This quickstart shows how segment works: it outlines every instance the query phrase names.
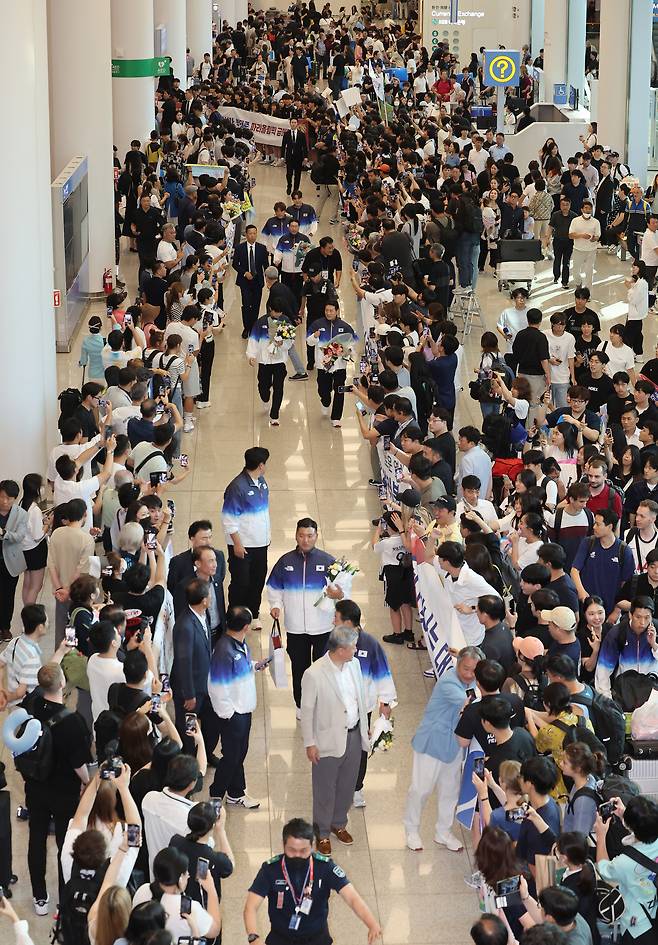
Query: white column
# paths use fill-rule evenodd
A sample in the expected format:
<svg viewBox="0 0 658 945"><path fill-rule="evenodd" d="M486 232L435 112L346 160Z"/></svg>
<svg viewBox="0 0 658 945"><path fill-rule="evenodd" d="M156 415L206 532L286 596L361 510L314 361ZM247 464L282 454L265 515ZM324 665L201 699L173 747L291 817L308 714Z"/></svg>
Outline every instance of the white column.
<svg viewBox="0 0 658 945"><path fill-rule="evenodd" d="M187 25L187 44L195 61L195 67L198 68L203 59L204 53L212 51L212 0L187 0L187 11L186 15Z"/></svg>
<svg viewBox="0 0 658 945"><path fill-rule="evenodd" d="M173 76L180 79L181 88L186 88L186 42L187 38L186 19L186 9L184 0L154 0L154 27L164 26L166 30L166 44L161 54L171 56L172 60Z"/></svg>
<svg viewBox="0 0 658 945"><path fill-rule="evenodd" d="M248 0L235 0L235 21L238 22L246 23L248 16Z"/></svg>
<svg viewBox="0 0 658 945"><path fill-rule="evenodd" d="M629 164L633 174L637 176L643 188L647 185L648 145L649 134L647 117L649 112L652 36L652 5L645 3L641 0L632 0L631 15L631 30L629 52L630 65L629 74L628 104L627 155Z"/></svg>
<svg viewBox="0 0 658 945"><path fill-rule="evenodd" d="M598 139L601 144L619 151L623 158L626 158L626 141L629 59L630 27L630 0L601 0L601 14L599 56L598 104L596 119L598 123ZM645 128L645 145L648 133ZM645 115L649 114L646 108Z"/></svg>
<svg viewBox="0 0 658 945"><path fill-rule="evenodd" d="M567 42L568 20L568 5L567 0L551 0L545 5L544 24L544 67L545 99L548 103L553 101L553 88L554 84L567 82Z"/></svg>
<svg viewBox="0 0 658 945"><path fill-rule="evenodd" d="M586 0L570 0L569 6L568 23L567 83L579 90L579 106L583 107L583 95L585 72L585 50L587 5Z"/></svg>
<svg viewBox="0 0 658 945"><path fill-rule="evenodd" d="M235 27L239 19L238 12L239 0L219 0L219 12L221 23L225 21L228 23L229 27Z"/></svg>
<svg viewBox="0 0 658 945"><path fill-rule="evenodd" d="M51 178L55 178L74 156L88 156L89 248L88 285L81 285L83 293L101 293L104 268L114 269L114 193L112 156L113 134L108 118L112 109L112 93L110 23L110 0L98 0L93 5L86 0L48 0L48 17ZM87 41L92 34L95 38L93 44Z"/></svg>
<svg viewBox="0 0 658 945"><path fill-rule="evenodd" d="M544 48L545 0L532 0L531 7L531 52L534 60L539 55L540 49Z"/></svg>
<svg viewBox="0 0 658 945"><path fill-rule="evenodd" d="M0 59L14 91L6 96L3 114L8 128L16 129L21 147L7 147L3 156L3 177L11 185L5 187L3 211L6 219L15 221L9 238L3 241L2 263L5 274L2 305L3 351L2 389L5 393L5 405L0 414L0 441L3 445L2 476L19 480L28 472L45 472L49 449L56 442L57 390L55 344L55 311L53 307L53 268L48 97L48 56L46 0L23 0L3 8L0 38Z"/></svg>
<svg viewBox="0 0 658 945"><path fill-rule="evenodd" d="M112 81L114 142L118 149L119 158L122 162L132 139L146 140L155 126L154 99L154 80L152 76L135 78L116 77ZM111 0L111 24L112 58L134 60L154 58L154 31L153 0Z"/></svg>

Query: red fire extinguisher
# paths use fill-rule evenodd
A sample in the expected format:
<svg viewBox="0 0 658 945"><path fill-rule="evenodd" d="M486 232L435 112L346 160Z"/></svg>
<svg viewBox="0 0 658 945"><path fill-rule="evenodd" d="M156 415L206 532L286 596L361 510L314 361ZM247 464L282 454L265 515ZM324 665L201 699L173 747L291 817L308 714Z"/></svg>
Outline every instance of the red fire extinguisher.
<svg viewBox="0 0 658 945"><path fill-rule="evenodd" d="M103 289L105 294L108 295L113 291L113 281L111 271L110 269L105 269L103 275Z"/></svg>

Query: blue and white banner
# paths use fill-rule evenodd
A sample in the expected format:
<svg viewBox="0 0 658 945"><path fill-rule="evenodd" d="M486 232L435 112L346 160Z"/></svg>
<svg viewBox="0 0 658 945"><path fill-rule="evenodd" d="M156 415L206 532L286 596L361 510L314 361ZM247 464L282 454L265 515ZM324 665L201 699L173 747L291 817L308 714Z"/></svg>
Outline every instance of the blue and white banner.
<svg viewBox="0 0 658 945"><path fill-rule="evenodd" d="M466 646L464 636L451 600L439 575L432 565L424 561L425 549L419 538L413 542L413 567L418 613L429 655L437 679L453 666L455 661L451 651L457 651Z"/></svg>
<svg viewBox="0 0 658 945"><path fill-rule="evenodd" d="M477 807L477 792L472 780L474 760L485 756L479 743L473 737L467 753L462 771L462 779L456 813L456 819L470 831L472 827Z"/></svg>

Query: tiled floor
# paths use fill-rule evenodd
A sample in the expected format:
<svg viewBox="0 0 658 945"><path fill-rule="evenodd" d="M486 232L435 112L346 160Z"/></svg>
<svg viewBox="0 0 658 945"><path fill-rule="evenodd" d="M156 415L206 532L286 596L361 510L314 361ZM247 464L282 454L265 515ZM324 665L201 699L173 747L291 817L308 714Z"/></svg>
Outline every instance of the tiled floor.
<svg viewBox="0 0 658 945"><path fill-rule="evenodd" d="M267 476L271 490L272 542L270 563L293 546L296 519L307 514L319 521L321 544L336 555L344 555L362 570L354 582L354 597L364 611L366 628L378 636L390 629L374 556L369 549L370 520L378 511L377 495L367 484L371 465L351 410L347 409L343 428L336 431L322 415L314 381L287 383L280 429L270 429L256 392L255 371L245 362L238 294L231 283L226 290L227 330L218 341L210 408L199 413L196 432L184 437L193 472L174 492L177 505L176 550L185 549L185 526L192 518L209 517L221 535L219 513L224 486L241 469L243 449L259 443L272 451ZM423 656L395 647L388 649L399 694L394 749L371 760L365 787L366 809L352 812L349 825L356 843L349 849L337 844L334 855L381 921L384 945L459 944L469 942L468 929L477 913L476 895L462 881L469 868L467 853L453 854L432 843L435 803L428 803L421 830L427 849L415 854L406 850L401 822L411 763L410 740L432 687L422 676ZM235 874L223 884L224 942L230 945L243 940L242 909L245 892L262 860L279 851L281 826L293 815L311 815L310 770L301 743L290 691L275 691L266 673L258 678L259 697L247 763L248 791L263 800L258 812L229 811L228 831L237 859ZM604 324L622 320L626 310L621 262L601 253L593 297ZM14 868L22 880L13 892L20 915L28 918L37 945L47 942L50 920L33 917L26 865L27 825L14 821ZM283 169L262 167L256 169L258 221L261 225L283 192ZM330 924L336 945L365 942L365 930L340 901L332 904ZM533 300L547 315L572 301L571 293L556 292L547 263L540 265ZM480 278L478 290L487 327L492 327L507 301L489 274ZM72 355L58 357L60 388L81 382L76 357L79 339ZM478 360L478 327L466 343L463 383L465 387ZM463 393L457 408L457 424L480 419L476 405ZM346 278L342 298L345 316L355 324L355 302ZM331 232L342 250L341 228L327 225L331 211L327 206L319 235ZM123 271L133 296L135 285L134 257L127 254ZM21 795L10 758L6 760L14 807ZM653 352L656 320L649 318L645 353ZM51 838L50 895L55 896L55 846ZM249 643L258 656L268 625L263 634L253 633ZM313 186L304 178L305 199L313 201ZM47 586L43 599L52 600ZM262 908L262 930L267 916Z"/></svg>

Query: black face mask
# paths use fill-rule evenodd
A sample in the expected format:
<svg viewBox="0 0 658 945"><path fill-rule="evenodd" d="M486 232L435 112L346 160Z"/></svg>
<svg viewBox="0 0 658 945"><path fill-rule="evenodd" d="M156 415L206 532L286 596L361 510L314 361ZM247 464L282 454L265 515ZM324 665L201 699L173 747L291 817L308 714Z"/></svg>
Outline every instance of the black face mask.
<svg viewBox="0 0 658 945"><path fill-rule="evenodd" d="M310 857L290 857L286 855L285 858L286 864L289 869L299 870L307 868L309 863Z"/></svg>

